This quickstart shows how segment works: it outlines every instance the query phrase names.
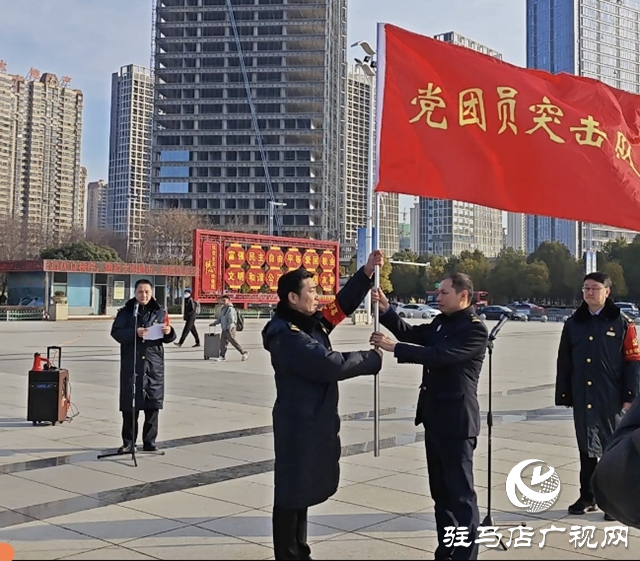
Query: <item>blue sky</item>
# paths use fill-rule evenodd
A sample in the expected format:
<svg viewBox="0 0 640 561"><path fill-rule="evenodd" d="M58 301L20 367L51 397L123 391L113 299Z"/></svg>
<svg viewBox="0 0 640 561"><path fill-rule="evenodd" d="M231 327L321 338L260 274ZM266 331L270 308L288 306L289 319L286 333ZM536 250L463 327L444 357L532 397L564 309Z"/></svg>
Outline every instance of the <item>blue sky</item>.
<svg viewBox="0 0 640 561"><path fill-rule="evenodd" d="M87 167L89 180L107 179L110 94L111 74L121 67L131 63L149 66L151 42L151 0L0 0L0 60L6 61L10 73L26 75L31 67L72 78L71 86L83 90L85 98L82 153L82 165ZM456 31L501 52L507 62L525 66L525 0L348 0L349 10L348 44L364 39L375 45L377 22L387 22L427 35ZM400 210L411 205L411 198L402 196ZM359 51L354 49L351 57L359 56Z"/></svg>

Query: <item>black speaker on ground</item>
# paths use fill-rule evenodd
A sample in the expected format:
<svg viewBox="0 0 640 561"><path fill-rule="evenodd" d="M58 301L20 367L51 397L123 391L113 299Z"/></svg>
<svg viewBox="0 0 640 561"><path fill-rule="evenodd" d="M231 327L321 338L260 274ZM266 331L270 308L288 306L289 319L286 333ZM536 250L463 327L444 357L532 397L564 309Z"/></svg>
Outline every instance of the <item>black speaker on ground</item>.
<svg viewBox="0 0 640 561"><path fill-rule="evenodd" d="M70 393L69 374L68 370L60 368L60 364L57 366L53 365L50 359L50 351L55 348L60 354L62 350L58 347L47 347L47 360L39 359L34 360L34 368L28 373L28 389L27 420L34 424L45 423L57 424L67 420L70 407ZM44 368L40 367L44 361Z"/></svg>

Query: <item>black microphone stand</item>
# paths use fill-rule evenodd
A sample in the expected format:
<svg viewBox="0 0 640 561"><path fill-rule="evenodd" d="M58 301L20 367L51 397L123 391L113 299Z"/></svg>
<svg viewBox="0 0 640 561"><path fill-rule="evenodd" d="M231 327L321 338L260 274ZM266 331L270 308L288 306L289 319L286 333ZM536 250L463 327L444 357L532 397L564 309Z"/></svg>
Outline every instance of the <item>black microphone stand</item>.
<svg viewBox="0 0 640 561"><path fill-rule="evenodd" d="M489 396L487 417L488 435L488 484L487 514L483 520L481 526L484 527L496 527L496 524L491 514L491 502L492 486L491 482L492 446L492 431L493 423L492 400L492 359L494 344L494 340L496 339L499 332L508 320L508 316L502 315L499 322L494 327L489 335L487 348L489 356ZM507 552L507 548L501 536L499 543L503 550ZM515 527L524 526L523 523L509 525L504 525L501 527Z"/></svg>
<svg viewBox="0 0 640 561"><path fill-rule="evenodd" d="M138 337L137 330L139 304L136 302L134 309L134 333L133 362L132 385L131 391L132 395L132 412L131 435L130 453L135 467L138 467L136 456L136 447L135 445L137 429L136 401L136 389L137 375L136 371L137 367L137 341ZM126 455L126 453L117 451L115 452L98 455L98 459L110 457Z"/></svg>

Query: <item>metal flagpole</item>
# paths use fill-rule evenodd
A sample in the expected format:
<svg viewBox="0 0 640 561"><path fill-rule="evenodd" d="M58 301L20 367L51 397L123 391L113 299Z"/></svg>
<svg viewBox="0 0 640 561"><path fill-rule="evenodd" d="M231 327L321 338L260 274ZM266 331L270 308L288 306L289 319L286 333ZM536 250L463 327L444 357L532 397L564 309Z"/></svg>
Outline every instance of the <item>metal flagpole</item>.
<svg viewBox="0 0 640 561"><path fill-rule="evenodd" d="M374 58L376 53L367 41L360 41L351 46L361 46L366 55L363 60L356 59L357 67L371 80L370 97L368 165L369 167L367 197L367 231L366 246L367 252L380 249L380 194L375 192L375 149L376 136L375 132L377 119L376 104L377 77L375 69L376 65ZM380 378L379 374L374 377L374 456L380 456ZM379 331L379 305L376 301L374 305L374 318L373 325L374 331ZM380 288L380 267L376 266L374 276L374 286L376 290ZM366 301L367 317L369 317L371 306L371 300L369 296ZM375 219L375 228L373 224Z"/></svg>

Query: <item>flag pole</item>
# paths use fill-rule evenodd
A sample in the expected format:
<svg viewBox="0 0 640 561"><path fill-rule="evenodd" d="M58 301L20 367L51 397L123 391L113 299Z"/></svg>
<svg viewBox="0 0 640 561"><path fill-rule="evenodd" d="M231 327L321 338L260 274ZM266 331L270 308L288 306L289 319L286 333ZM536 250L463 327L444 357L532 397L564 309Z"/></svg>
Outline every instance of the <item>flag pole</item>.
<svg viewBox="0 0 640 561"><path fill-rule="evenodd" d="M360 41L352 45L352 47L361 46L365 54L364 60L356 59L357 66L370 81L369 127L367 198L366 247L367 252L380 249L380 194L375 192L376 175L375 166L376 143L377 103L378 78L376 70L377 63L374 59L376 52L366 41ZM374 456L380 456L380 380L379 374L374 377ZM373 308L373 331L379 331L379 303L375 302ZM376 290L380 288L380 267L376 265L374 276L374 286ZM367 323L369 323L371 308L371 299L369 294L365 303L367 315ZM382 28L379 24L378 33L382 33Z"/></svg>

